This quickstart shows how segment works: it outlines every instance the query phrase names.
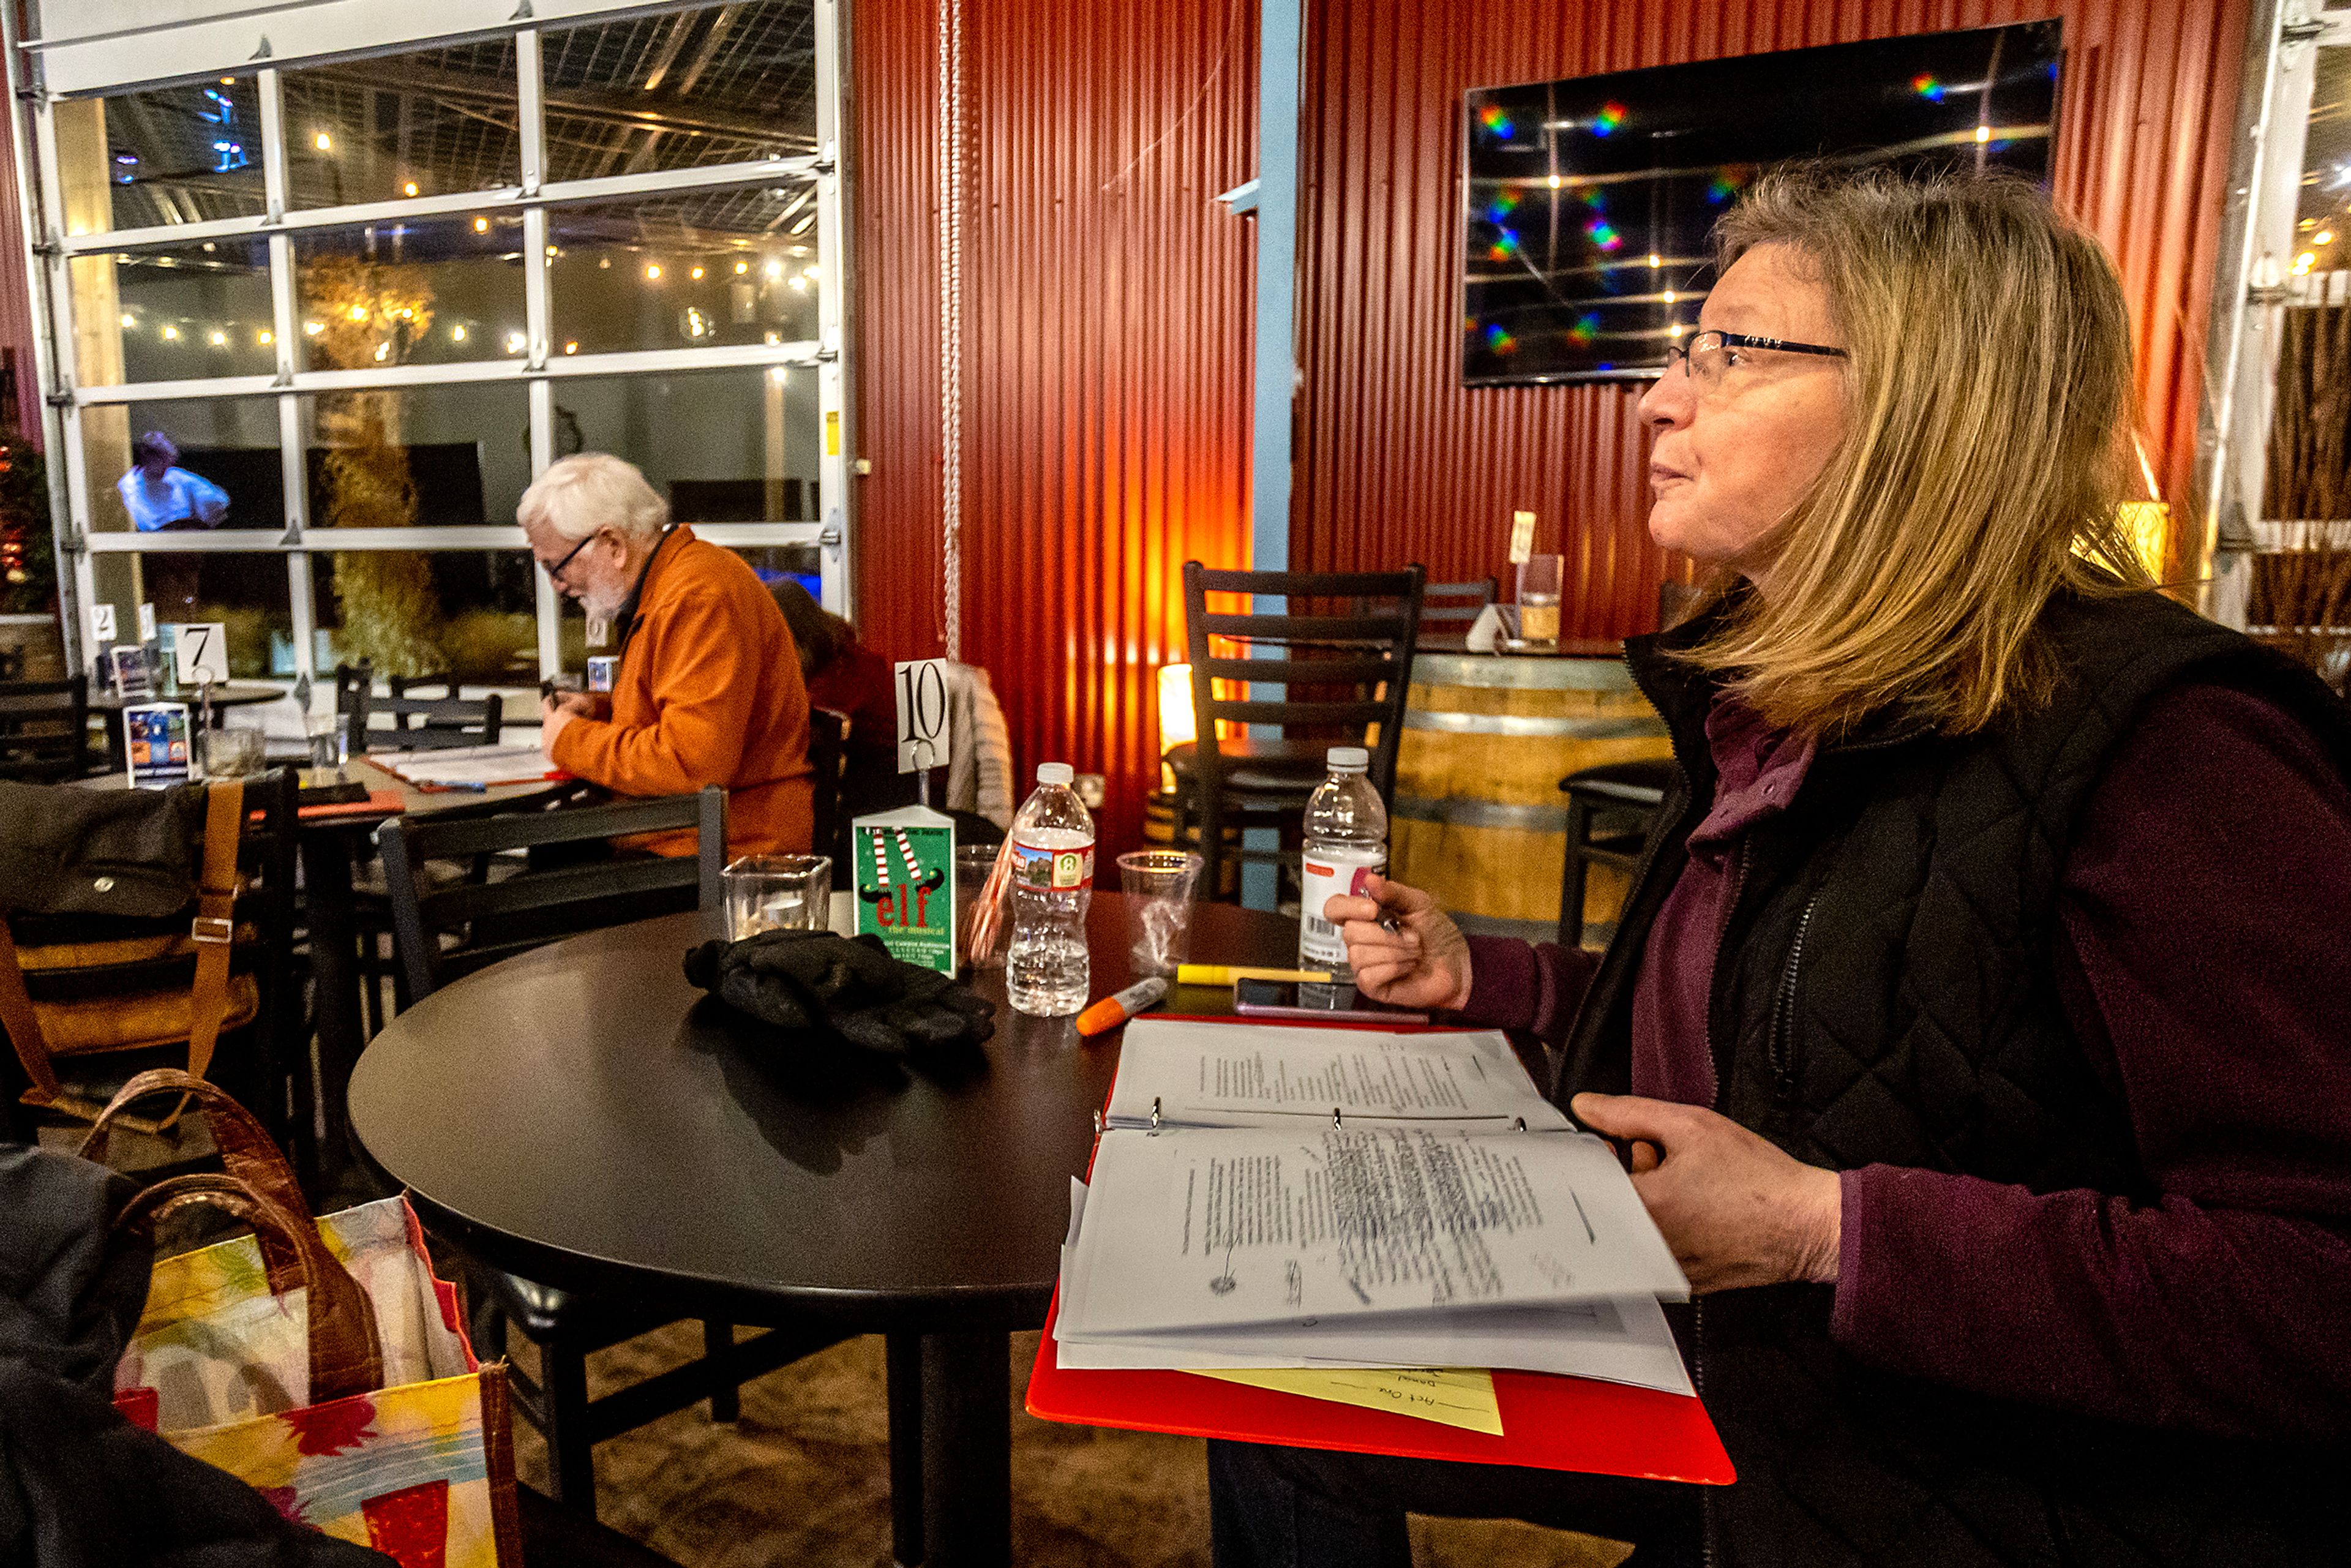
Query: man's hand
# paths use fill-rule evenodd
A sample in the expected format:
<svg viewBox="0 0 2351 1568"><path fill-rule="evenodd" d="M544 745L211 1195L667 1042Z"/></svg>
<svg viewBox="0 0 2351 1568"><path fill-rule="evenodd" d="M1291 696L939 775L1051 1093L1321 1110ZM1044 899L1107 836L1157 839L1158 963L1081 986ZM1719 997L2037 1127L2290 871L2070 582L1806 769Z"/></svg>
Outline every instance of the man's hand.
<svg viewBox="0 0 2351 1568"><path fill-rule="evenodd" d="M1327 900L1322 917L1340 926L1357 989L1374 1000L1405 1007L1457 1010L1467 1006L1470 992L1470 956L1464 936L1426 892L1374 875L1365 881L1366 898L1337 894Z"/></svg>
<svg viewBox="0 0 2351 1568"><path fill-rule="evenodd" d="M547 696L542 698L541 743L543 751L552 761L557 737L562 729L576 718L592 716L594 706L593 699L586 694L570 693Z"/></svg>
<svg viewBox="0 0 2351 1568"><path fill-rule="evenodd" d="M1693 1293L1792 1281L1834 1282L1838 1276L1842 1189L1836 1172L1802 1164L1756 1134L1712 1110L1646 1098L1588 1093L1575 1095L1569 1108L1582 1124L1611 1138L1632 1143L1632 1182L1689 1280Z"/></svg>

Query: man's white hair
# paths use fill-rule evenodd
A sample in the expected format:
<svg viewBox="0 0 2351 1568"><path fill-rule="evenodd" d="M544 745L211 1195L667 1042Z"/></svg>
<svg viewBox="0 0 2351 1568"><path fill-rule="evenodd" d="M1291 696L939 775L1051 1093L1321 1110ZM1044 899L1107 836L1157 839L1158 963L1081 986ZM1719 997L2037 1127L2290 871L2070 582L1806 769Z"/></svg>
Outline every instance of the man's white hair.
<svg viewBox="0 0 2351 1568"><path fill-rule="evenodd" d="M669 507L635 465L606 453L582 453L556 462L523 493L517 507L517 521L525 527L541 523L567 539L580 540L604 528L640 540L656 537L670 519Z"/></svg>

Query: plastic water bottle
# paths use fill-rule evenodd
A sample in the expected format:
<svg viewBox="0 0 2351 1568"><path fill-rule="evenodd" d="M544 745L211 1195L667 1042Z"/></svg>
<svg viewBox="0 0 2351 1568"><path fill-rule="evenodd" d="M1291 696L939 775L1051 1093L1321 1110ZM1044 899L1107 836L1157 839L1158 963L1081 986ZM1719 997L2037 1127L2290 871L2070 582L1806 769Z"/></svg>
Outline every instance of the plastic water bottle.
<svg viewBox="0 0 2351 1568"><path fill-rule="evenodd" d="M1007 957L1007 987L1012 1008L1022 1013L1047 1018L1077 1014L1089 1001L1090 970L1085 928L1094 867L1095 828L1087 809L1071 788L1073 769L1066 763L1047 763L1037 768L1037 787L1019 810L1011 831L1013 862L1010 890L1012 933Z"/></svg>
<svg viewBox="0 0 2351 1568"><path fill-rule="evenodd" d="M1352 977L1340 929L1322 915L1329 898L1341 894L1363 896L1365 879L1386 869L1387 812L1368 779L1369 754L1363 747L1331 747L1326 756L1327 778L1311 795L1305 813L1299 967L1332 971L1334 983L1344 984Z"/></svg>

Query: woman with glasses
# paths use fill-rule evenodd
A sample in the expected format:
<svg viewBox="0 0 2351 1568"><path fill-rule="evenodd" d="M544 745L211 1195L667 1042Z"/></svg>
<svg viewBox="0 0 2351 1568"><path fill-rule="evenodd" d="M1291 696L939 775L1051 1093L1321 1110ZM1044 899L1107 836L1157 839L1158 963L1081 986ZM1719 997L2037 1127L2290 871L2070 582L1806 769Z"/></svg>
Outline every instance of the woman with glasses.
<svg viewBox="0 0 2351 1568"><path fill-rule="evenodd" d="M1606 955L1463 936L1423 892L1389 883L1331 902L1360 986L1375 998L1531 1031L1552 1048L1555 1098L1619 1145L1696 1298L1676 1331L1740 1479L1725 1489L1214 1444L1210 1466L1218 1563L1406 1563L1405 1511L1511 1515L1635 1542L1637 1564L2339 1563L2351 1538L2340 1474L2351 1414L2351 715L2313 675L2153 592L2116 519L2133 402L2128 317L2107 257L2020 183L1771 174L1719 227L1720 273L1685 350L1647 395L1655 539L1720 570L1718 586L1691 621L1627 647L1633 674L1670 726L1677 771Z"/></svg>

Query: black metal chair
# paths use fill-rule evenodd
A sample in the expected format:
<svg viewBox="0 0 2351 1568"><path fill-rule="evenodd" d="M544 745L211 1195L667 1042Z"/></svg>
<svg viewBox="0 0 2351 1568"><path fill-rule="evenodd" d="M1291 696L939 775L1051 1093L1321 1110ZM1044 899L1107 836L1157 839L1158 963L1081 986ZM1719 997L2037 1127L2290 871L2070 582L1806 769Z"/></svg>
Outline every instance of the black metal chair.
<svg viewBox="0 0 2351 1568"><path fill-rule="evenodd" d="M1566 851L1557 940L1562 946L1581 946L1585 930L1583 915L1588 866L1599 863L1630 874L1635 869L1643 844L1653 829L1675 766L1668 758L1601 765L1563 778L1559 788L1567 794Z"/></svg>
<svg viewBox="0 0 2351 1568"><path fill-rule="evenodd" d="M812 852L831 857L835 888L852 886L848 856L848 825L843 810L842 789L848 716L832 710L811 706L807 752L814 780Z"/></svg>
<svg viewBox="0 0 2351 1568"><path fill-rule="evenodd" d="M399 954L409 994L419 1000L448 982L565 935L682 907L698 907L712 936L723 935L726 794L714 786L697 795L443 822L388 822L379 831ZM704 1357L591 1402L586 1394L587 1354L677 1320L656 1305L558 1289L478 1264L471 1269L476 1345L496 1355L511 1323L540 1351L540 1376L513 1374L517 1406L548 1441L554 1499L595 1514L594 1443L707 1398L714 1421L737 1418L739 1384L837 1343L844 1334L827 1326L774 1329L737 1344L731 1323L704 1322ZM415 873L422 862L562 846L590 852L617 837L690 828L697 832L695 858L599 857L487 882L427 888Z"/></svg>
<svg viewBox="0 0 2351 1568"><path fill-rule="evenodd" d="M1458 628L1475 622L1486 607L1495 601L1499 593L1498 580L1490 576L1477 580L1424 585L1420 621L1424 631L1435 626L1442 629L1442 634L1454 634Z"/></svg>
<svg viewBox="0 0 2351 1568"><path fill-rule="evenodd" d="M79 678L51 681L18 681L0 683L0 779L30 783L59 783L89 776L95 765L89 740L88 689Z"/></svg>
<svg viewBox="0 0 2351 1568"><path fill-rule="evenodd" d="M1178 783L1176 841L1184 842L1196 819L1206 897L1221 887L1228 826L1245 832L1238 858L1282 863L1294 857L1306 799L1325 775L1325 753L1333 745L1365 745L1371 752L1370 779L1384 802L1391 801L1413 653L1422 616L1423 570L1416 564L1396 572L1331 574L1213 570L1196 560L1185 563L1184 579L1197 742L1172 748L1165 758ZM1345 605L1337 612L1211 613L1209 594L1271 596ZM1270 828L1281 835L1272 852L1246 848L1247 831ZM1218 722L1271 727L1277 734L1219 737ZM1281 686L1281 699L1261 699L1249 687ZM1219 695L1219 682L1240 695Z"/></svg>
<svg viewBox="0 0 2351 1568"><path fill-rule="evenodd" d="M499 744L503 721L503 697L496 693L478 699L381 696L363 686L355 689L340 710L346 727L346 750L354 759L369 751L404 751L433 750Z"/></svg>

